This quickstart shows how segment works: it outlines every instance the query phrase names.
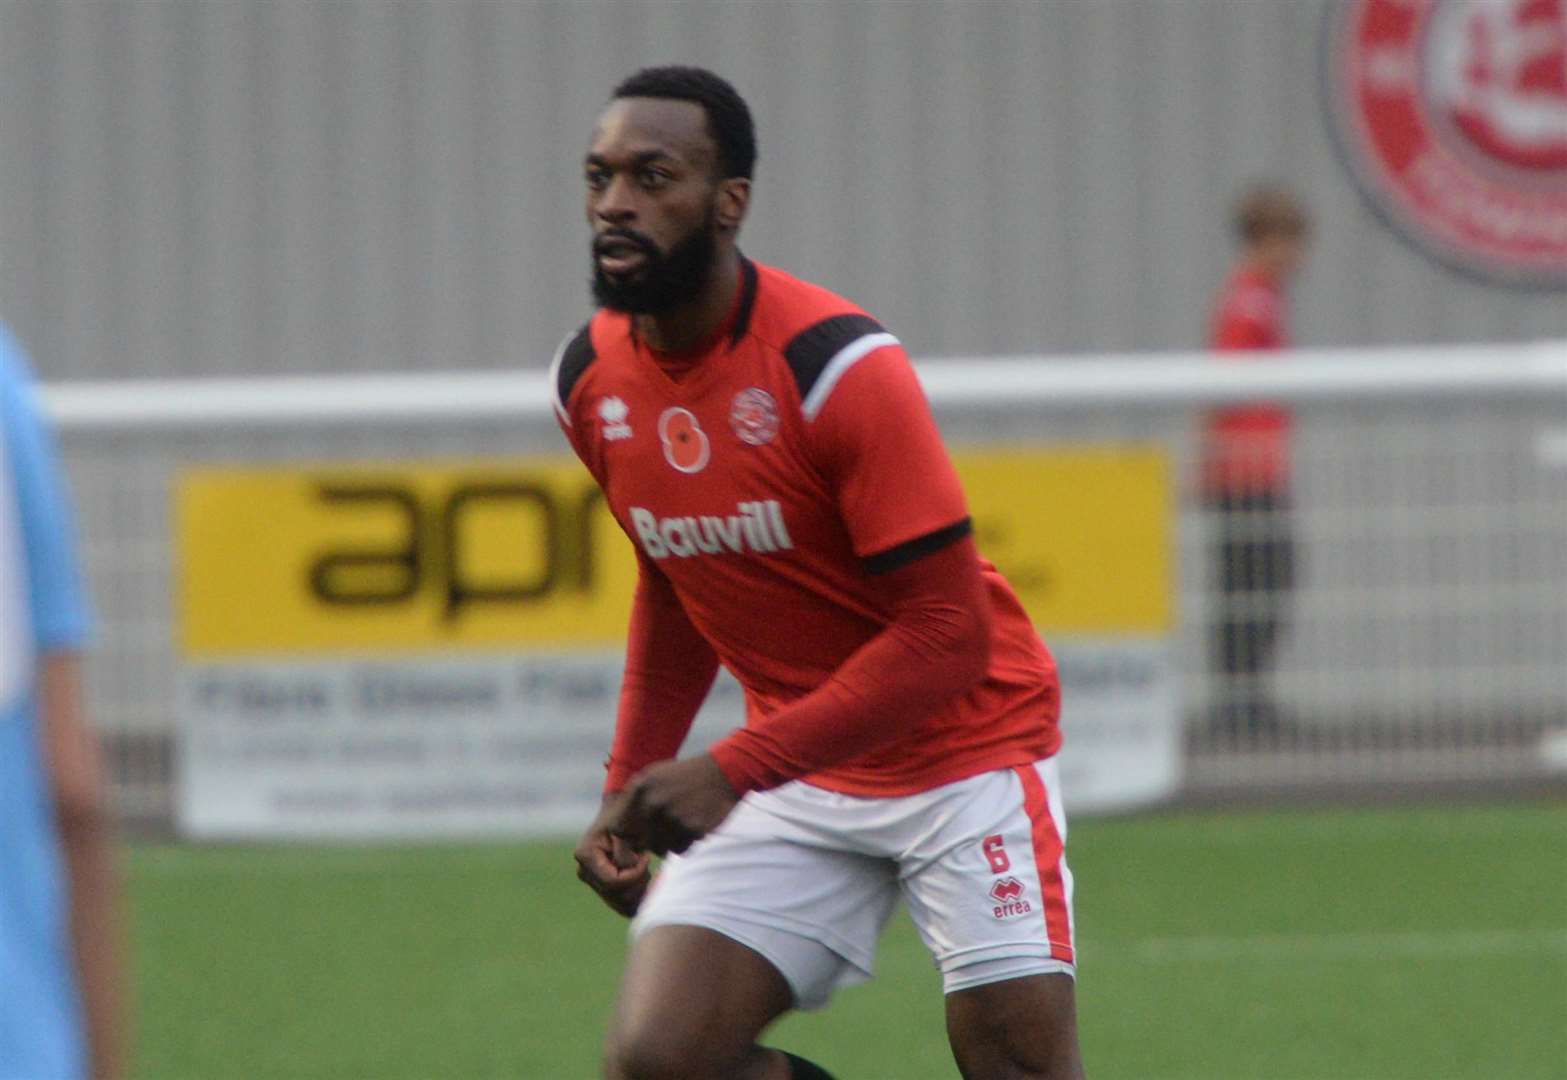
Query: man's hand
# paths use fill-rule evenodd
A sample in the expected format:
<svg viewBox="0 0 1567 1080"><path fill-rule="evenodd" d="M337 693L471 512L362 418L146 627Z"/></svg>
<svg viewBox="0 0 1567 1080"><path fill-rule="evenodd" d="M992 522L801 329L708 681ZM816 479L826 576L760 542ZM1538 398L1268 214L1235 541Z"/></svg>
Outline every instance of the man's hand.
<svg viewBox="0 0 1567 1080"><path fill-rule="evenodd" d="M611 833L626 840L634 849L663 855L683 852L695 841L718 827L740 800L725 775L710 755L702 754L686 760L660 762L639 772L624 793L626 797L618 815L607 824Z"/></svg>
<svg viewBox="0 0 1567 1080"><path fill-rule="evenodd" d="M626 792L606 797L600 812L581 838L574 853L578 867L577 876L597 893L611 909L628 918L635 914L647 889L651 876L648 854L635 849L624 839L611 833L610 824L618 819L627 803Z"/></svg>

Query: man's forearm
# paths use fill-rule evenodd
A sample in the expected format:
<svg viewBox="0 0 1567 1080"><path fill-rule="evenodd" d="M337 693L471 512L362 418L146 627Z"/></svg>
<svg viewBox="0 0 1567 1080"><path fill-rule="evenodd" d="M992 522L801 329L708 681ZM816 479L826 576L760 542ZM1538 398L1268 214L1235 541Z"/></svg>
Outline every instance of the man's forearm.
<svg viewBox="0 0 1567 1080"><path fill-rule="evenodd" d="M68 876L70 937L84 1010L94 1080L116 1080L125 1073L125 991L123 961L122 893L115 829L107 798L107 782L101 752L83 717L79 664L74 654L48 655L40 670L40 702L45 746L62 852Z"/></svg>
<svg viewBox="0 0 1567 1080"><path fill-rule="evenodd" d="M641 767L676 755L717 674L718 660L711 647L691 623L669 584L656 569L643 565L633 601L624 674L614 739L609 758L606 791L618 791Z"/></svg>
<svg viewBox="0 0 1567 1080"><path fill-rule="evenodd" d="M967 539L886 576L885 589L893 599L894 619L844 663L822 686L757 724L736 730L709 751L737 792L764 789L864 755L903 739L912 725L981 682L988 667L990 640L989 602L973 542Z"/></svg>
<svg viewBox="0 0 1567 1080"><path fill-rule="evenodd" d="M96 826L69 829L61 837L70 880L70 930L85 1014L93 1080L113 1080L125 1074L124 997L122 965L122 885L112 828L106 819Z"/></svg>

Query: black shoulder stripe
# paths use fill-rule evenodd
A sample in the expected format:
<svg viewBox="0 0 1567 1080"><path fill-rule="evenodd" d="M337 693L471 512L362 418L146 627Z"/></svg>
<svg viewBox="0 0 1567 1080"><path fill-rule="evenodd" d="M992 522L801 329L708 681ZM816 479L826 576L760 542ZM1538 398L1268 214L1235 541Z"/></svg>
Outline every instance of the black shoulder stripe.
<svg viewBox="0 0 1567 1080"><path fill-rule="evenodd" d="M572 391L577 382L596 356L591 338L590 323L584 325L576 334L562 345L555 360L553 378L555 385L557 407L564 413Z"/></svg>
<svg viewBox="0 0 1567 1080"><path fill-rule="evenodd" d="M966 516L961 521L863 559L862 564L868 573L874 575L884 574L905 566L961 540L972 533L972 520Z"/></svg>
<svg viewBox="0 0 1567 1080"><path fill-rule="evenodd" d="M884 328L875 320L863 314L846 314L825 319L798 333L785 347L785 358L793 373L802 401L806 400L828 364L845 346L868 334L885 333Z"/></svg>

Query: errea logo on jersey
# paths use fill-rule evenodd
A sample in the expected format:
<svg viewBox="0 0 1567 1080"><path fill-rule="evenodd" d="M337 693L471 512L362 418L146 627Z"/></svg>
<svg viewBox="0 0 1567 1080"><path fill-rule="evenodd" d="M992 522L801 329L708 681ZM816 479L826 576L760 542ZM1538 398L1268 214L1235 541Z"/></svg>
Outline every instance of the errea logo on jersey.
<svg viewBox="0 0 1567 1080"><path fill-rule="evenodd" d="M633 431L626 421L630 410L622 398L612 395L601 400L598 410L599 416L603 424L602 430L605 439L611 441L632 438Z"/></svg>
<svg viewBox="0 0 1567 1080"><path fill-rule="evenodd" d="M768 553L792 549L794 545L785 526L780 505L776 500L739 502L736 514L725 516L693 516L658 518L643 507L630 508L632 524L646 554L654 560L669 557L686 558L700 554L743 553L747 552Z"/></svg>

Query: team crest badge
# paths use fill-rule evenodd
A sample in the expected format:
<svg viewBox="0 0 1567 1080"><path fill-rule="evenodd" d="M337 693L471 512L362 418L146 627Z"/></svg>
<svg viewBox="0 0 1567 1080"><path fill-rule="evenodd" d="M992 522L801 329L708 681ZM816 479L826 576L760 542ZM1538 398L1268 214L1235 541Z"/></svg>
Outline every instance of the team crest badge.
<svg viewBox="0 0 1567 1080"><path fill-rule="evenodd" d="M740 440L752 446L765 445L773 440L779 428L779 412L774 398L764 390L753 387L739 392L734 399L730 416L732 429Z"/></svg>
<svg viewBox="0 0 1567 1080"><path fill-rule="evenodd" d="M707 435L702 429L693 413L683 407L672 407L665 410L659 418L658 429L665 457L671 466L684 473L696 473L705 468L710 456L710 443Z"/></svg>
<svg viewBox="0 0 1567 1080"><path fill-rule="evenodd" d="M1401 232L1445 263L1507 283L1567 286L1567 0L1345 0L1331 6L1323 54L1324 88L1335 133L1348 162L1373 206Z"/></svg>

